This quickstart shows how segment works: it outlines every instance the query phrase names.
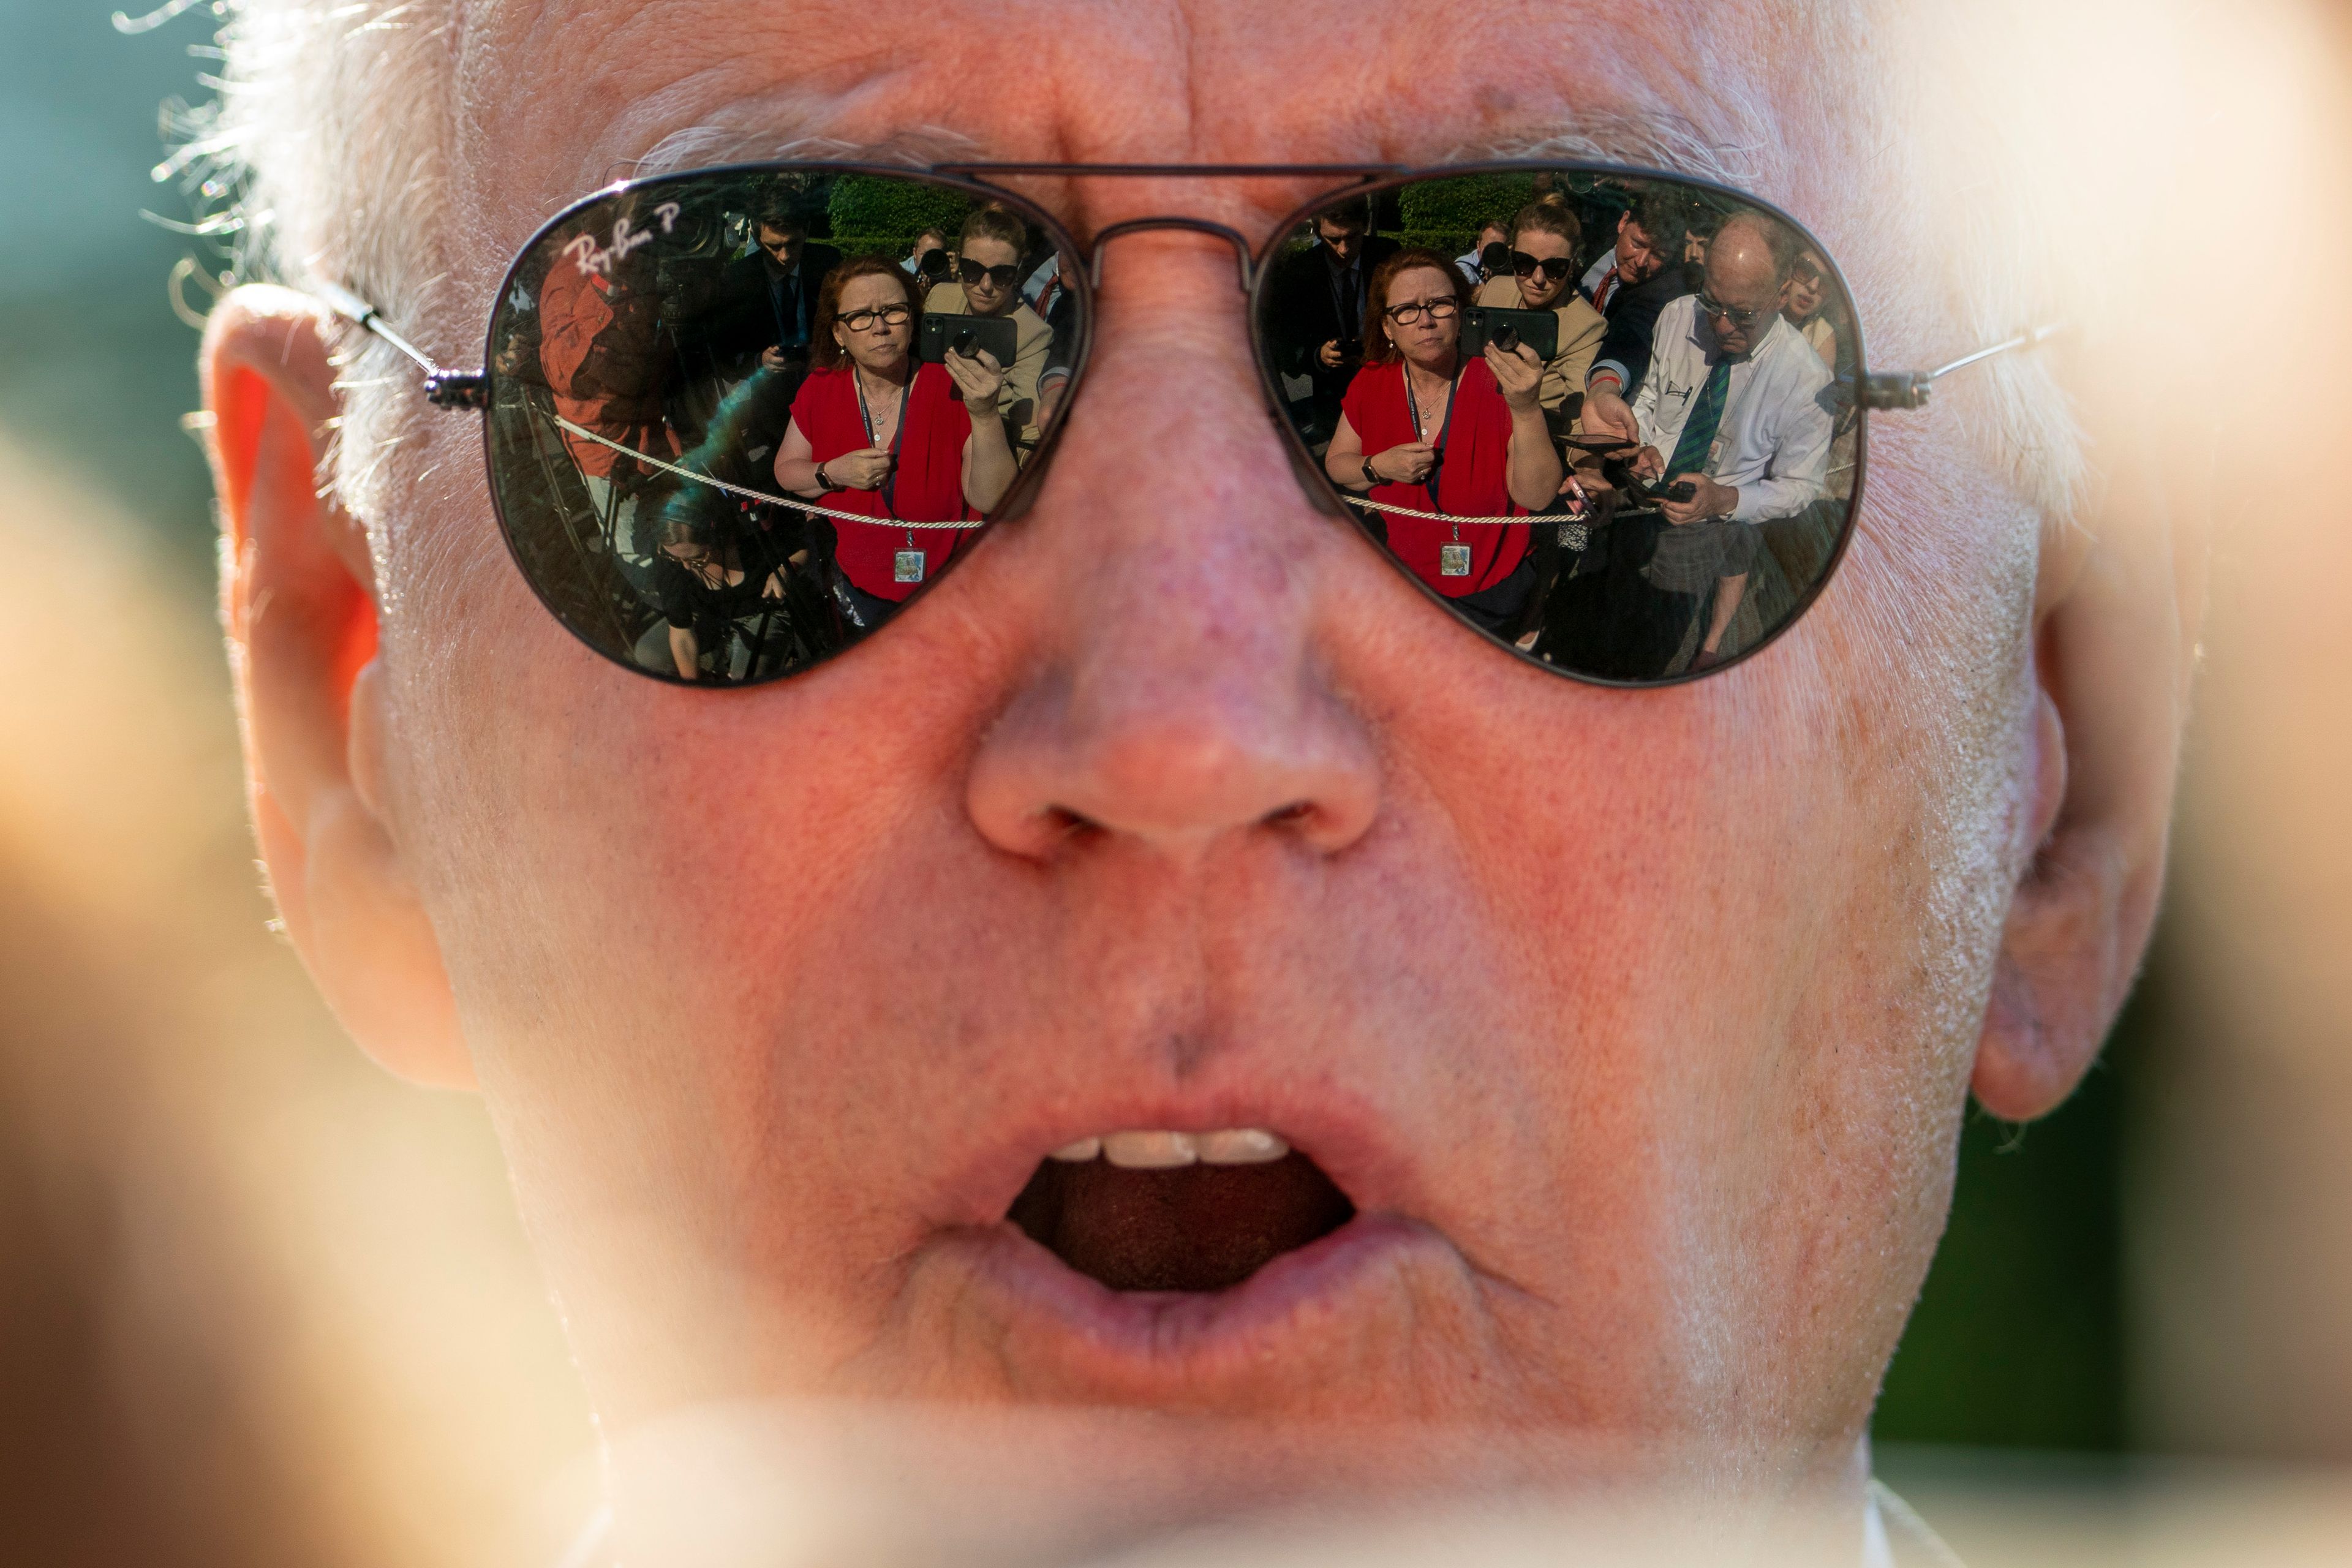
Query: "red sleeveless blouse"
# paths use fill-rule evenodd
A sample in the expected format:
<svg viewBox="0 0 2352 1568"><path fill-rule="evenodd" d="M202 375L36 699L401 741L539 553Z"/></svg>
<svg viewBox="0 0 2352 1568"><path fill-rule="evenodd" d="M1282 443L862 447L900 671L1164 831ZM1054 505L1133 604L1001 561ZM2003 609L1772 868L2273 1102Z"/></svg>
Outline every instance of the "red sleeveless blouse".
<svg viewBox="0 0 2352 1568"><path fill-rule="evenodd" d="M898 460L890 479L878 489L843 489L816 499L834 510L871 514L879 521L872 524L835 519L837 565L852 584L868 595L892 602L902 602L921 584L895 581L895 555L899 550L920 549L925 556L923 580L929 581L972 531L892 527L890 518L921 521L977 521L980 516L963 500L961 458L971 429L970 416L944 366L921 363L906 391L899 429L893 444ZM873 445L867 435L850 364L808 374L795 398L791 414L819 463Z"/></svg>
<svg viewBox="0 0 2352 1568"><path fill-rule="evenodd" d="M1462 516L1527 516L1527 510L1512 501L1507 484L1507 449L1512 429L1511 414L1486 363L1474 359L1459 377L1444 427L1425 437L1441 453L1433 499L1431 485L1377 484L1369 500ZM1414 574L1444 596L1461 597L1495 586L1517 568L1528 550L1528 528L1523 524L1476 524L1459 527L1459 542L1471 549L1467 575L1443 575L1441 547L1455 542L1455 527L1444 521L1383 513L1390 550ZM1418 440L1402 359L1366 366L1354 376L1342 400L1342 408L1367 457Z"/></svg>

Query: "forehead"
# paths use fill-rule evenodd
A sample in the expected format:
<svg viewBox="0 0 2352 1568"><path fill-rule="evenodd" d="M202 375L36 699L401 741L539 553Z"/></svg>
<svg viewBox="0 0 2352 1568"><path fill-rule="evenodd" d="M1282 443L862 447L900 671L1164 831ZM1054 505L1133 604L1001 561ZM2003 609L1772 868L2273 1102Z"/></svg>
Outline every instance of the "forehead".
<svg viewBox="0 0 2352 1568"><path fill-rule="evenodd" d="M840 307L845 310L881 304L902 303L907 296L905 289L891 279L877 274L864 274L850 279L843 285L839 298Z"/></svg>
<svg viewBox="0 0 2352 1568"><path fill-rule="evenodd" d="M1778 61L1819 58L1808 49L1748 47L1759 27L1790 30L1777 5L1723 7L1674 0L1539 0L1467 6L1402 0L1378 6L1316 0L1267 6L1255 0L1136 0L1109 8L1093 0L977 0L950 7L893 0L776 5L765 0L582 1L552 26L545 5L473 0L457 47L460 178L490 239L510 246L567 199L645 169L769 155L846 156L877 145L899 156L1163 163L1439 162L1535 145L1656 163L1690 146L1777 150L1780 134L1769 125L1804 89ZM1182 205L1261 233L1328 182L1259 181L1183 193ZM1039 196L1078 231L1168 205L1174 193L1151 182L1096 182ZM953 47L907 47L950 34Z"/></svg>
<svg viewBox="0 0 2352 1568"><path fill-rule="evenodd" d="M1450 295L1454 292L1451 280L1444 274L1432 268L1415 267L1398 272L1391 281L1388 291L1389 300L1395 300L1428 295Z"/></svg>

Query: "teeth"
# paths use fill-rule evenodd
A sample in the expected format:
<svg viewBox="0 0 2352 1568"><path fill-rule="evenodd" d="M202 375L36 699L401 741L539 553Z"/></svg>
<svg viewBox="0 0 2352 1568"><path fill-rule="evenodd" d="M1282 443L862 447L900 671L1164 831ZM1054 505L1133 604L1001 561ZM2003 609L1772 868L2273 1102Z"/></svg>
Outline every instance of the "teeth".
<svg viewBox="0 0 2352 1568"><path fill-rule="evenodd" d="M1218 1131L1196 1135L1195 1142L1199 1159L1205 1163L1232 1165L1268 1163L1285 1158L1290 1148L1283 1139L1265 1130L1253 1128Z"/></svg>
<svg viewBox="0 0 2352 1568"><path fill-rule="evenodd" d="M1241 1165L1268 1163L1284 1158L1290 1151L1286 1140L1263 1129L1244 1128L1191 1133L1165 1131L1126 1131L1079 1140L1053 1152L1049 1158L1065 1163L1087 1163L1100 1155L1116 1167L1129 1169L1168 1169L1187 1166L1198 1162L1220 1165Z"/></svg>
<svg viewBox="0 0 2352 1568"><path fill-rule="evenodd" d="M1181 1132L1156 1131L1109 1132L1102 1139L1104 1156L1114 1166L1130 1169L1159 1169L1186 1166L1194 1163L1197 1156L1193 1136Z"/></svg>

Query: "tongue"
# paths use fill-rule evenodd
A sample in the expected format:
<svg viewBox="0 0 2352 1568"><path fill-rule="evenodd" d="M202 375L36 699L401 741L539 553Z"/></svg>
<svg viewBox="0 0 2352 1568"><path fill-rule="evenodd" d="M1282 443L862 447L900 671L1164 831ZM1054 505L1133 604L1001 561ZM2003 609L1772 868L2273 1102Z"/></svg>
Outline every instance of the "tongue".
<svg viewBox="0 0 2352 1568"><path fill-rule="evenodd" d="M1125 1170L1099 1160L1076 1164L1046 1161L1012 1209L1013 1221L1073 1268L1113 1289L1126 1290L1214 1291L1240 1283L1268 1260L1334 1231L1353 1215L1352 1205L1310 1161L1296 1152L1268 1164L1226 1166L1202 1164L1171 1170Z"/></svg>

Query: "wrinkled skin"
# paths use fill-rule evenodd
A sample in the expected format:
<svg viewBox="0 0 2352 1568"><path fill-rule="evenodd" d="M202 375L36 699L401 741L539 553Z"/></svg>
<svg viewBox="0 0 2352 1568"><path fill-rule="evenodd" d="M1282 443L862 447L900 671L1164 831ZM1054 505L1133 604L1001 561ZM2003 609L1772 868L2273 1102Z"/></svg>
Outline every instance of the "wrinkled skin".
<svg viewBox="0 0 2352 1568"><path fill-rule="evenodd" d="M2037 658L2100 625L1994 462L1927 416L1879 421L1863 531L1819 606L1762 656L1696 684L1642 694L1584 687L1509 660L1437 613L1360 537L1309 505L1276 442L1250 361L1230 256L1195 236L1147 235L1112 247L1093 363L1039 499L877 638L804 678L751 693L680 691L604 663L549 618L507 560L489 517L472 421L405 408L392 502L361 525L302 500L303 434L335 411L314 315L286 295L247 294L216 317L208 363L239 563L231 576L264 845L294 938L362 1043L407 1072L479 1083L597 1404L623 1425L706 1397L877 1394L1383 1424L1429 1422L1686 1447L1729 1475L1800 1478L1850 1496L1872 1399L1943 1222L1958 1120L1971 1082L2004 1115L2047 1110L2086 1063L2141 945L2161 853L2165 766L2084 750L2073 710L2129 695L2053 679ZM939 126L997 157L1225 163L1412 159L1664 110L1706 128L1735 89L1780 117L1755 188L1807 218L1855 280L1880 364L1923 363L1953 340L1939 281L1871 186L1882 127L1822 111L1795 77L1694 82L1675 40L1714 9L1201 5L998 5L950 51L885 53L872 40L937 26L928 7L598 3L551 30L533 8L480 8L457 45L457 216L435 242L453 279L427 342L474 342L506 259L544 215L683 127L715 121L758 146L817 134L864 144ZM1381 1233L1351 1264L1249 1310L1145 1310L1108 1338L1009 1279L1003 1212L1045 1149L1106 1128L1269 1126L1317 1158ZM1148 212L1196 212L1259 234L1316 190L1288 182L1099 181L1033 187L1078 234ZM1205 1477L1247 1448L1245 1421L1184 1448ZM2073 660L2099 679L2171 679L2157 658ZM1711 59L1772 60L1785 52L1717 36ZM1580 42L1559 52L1503 47L1535 32Z"/></svg>

